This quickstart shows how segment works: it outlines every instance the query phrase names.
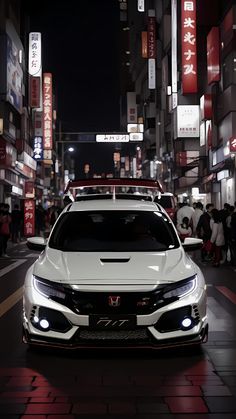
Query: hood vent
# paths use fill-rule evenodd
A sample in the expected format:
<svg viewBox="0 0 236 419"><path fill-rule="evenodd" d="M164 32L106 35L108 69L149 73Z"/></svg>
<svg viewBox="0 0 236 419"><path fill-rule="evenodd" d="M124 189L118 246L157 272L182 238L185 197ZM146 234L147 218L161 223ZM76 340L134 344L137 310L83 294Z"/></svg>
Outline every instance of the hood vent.
<svg viewBox="0 0 236 419"><path fill-rule="evenodd" d="M99 260L103 263L125 263L129 262L130 258L103 258Z"/></svg>

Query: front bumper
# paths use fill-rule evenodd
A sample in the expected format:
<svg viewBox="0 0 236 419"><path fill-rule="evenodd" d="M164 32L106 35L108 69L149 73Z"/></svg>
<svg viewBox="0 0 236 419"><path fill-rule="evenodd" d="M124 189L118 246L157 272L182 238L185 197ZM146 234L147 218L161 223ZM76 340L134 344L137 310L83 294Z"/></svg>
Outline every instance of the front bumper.
<svg viewBox="0 0 236 419"><path fill-rule="evenodd" d="M73 337L67 341L61 339L43 336L30 335L27 330L23 327L23 342L31 346L64 349L68 350L87 349L101 348L102 349L123 349L160 349L178 347L197 345L207 342L208 336L208 323L202 328L199 334L173 338L169 339L165 339L158 341L151 335L147 329L138 330L135 338L133 333L125 334L120 334L118 335L113 333L113 336L98 332L95 333L87 330L81 330L75 333Z"/></svg>
<svg viewBox="0 0 236 419"><path fill-rule="evenodd" d="M206 293L203 289L196 294L177 301L150 314L136 316L136 323L133 327L122 330L101 328L102 329L95 329L89 324L89 315L80 315L73 312L66 307L47 299L43 298L40 305L31 299L32 295L25 294L24 299L23 326L23 341L28 344L32 345L70 349L89 348L146 348L159 349L169 347L190 345L203 343L207 340L208 332L208 328L206 312ZM39 318L48 318L51 327L47 331L40 329L34 322L34 317ZM180 319L186 317L186 313L192 320L192 324L190 328L184 329L179 327ZM43 305L46 301L47 305Z"/></svg>

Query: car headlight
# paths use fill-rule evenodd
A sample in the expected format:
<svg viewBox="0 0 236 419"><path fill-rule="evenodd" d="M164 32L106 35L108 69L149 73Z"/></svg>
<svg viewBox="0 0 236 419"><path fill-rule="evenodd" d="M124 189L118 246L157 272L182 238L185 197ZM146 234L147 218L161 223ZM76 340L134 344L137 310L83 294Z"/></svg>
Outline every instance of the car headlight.
<svg viewBox="0 0 236 419"><path fill-rule="evenodd" d="M163 293L163 298L168 298L179 297L179 298L187 295L191 293L196 288L197 280L197 275L186 280L180 282L171 286L171 288L168 287L168 291Z"/></svg>
<svg viewBox="0 0 236 419"><path fill-rule="evenodd" d="M66 296L63 286L59 284L53 283L44 279L37 277L33 275L33 285L37 292L48 298L58 299L62 299L64 300Z"/></svg>

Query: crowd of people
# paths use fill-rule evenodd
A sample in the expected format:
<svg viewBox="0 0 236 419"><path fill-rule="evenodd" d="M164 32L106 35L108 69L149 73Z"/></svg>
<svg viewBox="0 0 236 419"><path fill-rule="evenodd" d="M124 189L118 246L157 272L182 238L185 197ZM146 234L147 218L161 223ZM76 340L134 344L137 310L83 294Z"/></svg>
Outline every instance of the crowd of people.
<svg viewBox="0 0 236 419"><path fill-rule="evenodd" d="M223 264L229 263L236 267L236 202L233 206L225 202L223 209L220 210L216 209L212 203L208 203L204 209L202 202L195 202L192 207L186 203L180 204L176 214L175 224L181 240L182 242L187 237L197 237L203 239L203 244L201 252L201 258L203 262L207 262L211 261L216 268Z"/></svg>

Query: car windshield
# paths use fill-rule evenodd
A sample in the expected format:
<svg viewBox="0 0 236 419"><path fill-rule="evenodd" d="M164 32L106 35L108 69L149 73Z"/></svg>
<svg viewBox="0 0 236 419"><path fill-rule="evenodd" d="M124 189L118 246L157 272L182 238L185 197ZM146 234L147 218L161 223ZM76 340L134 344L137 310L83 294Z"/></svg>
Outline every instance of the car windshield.
<svg viewBox="0 0 236 419"><path fill-rule="evenodd" d="M116 211L83 211L67 212L61 215L54 227L49 242L49 247L63 251L73 252L74 251L95 252L104 251L108 252L139 251L162 251L179 247L179 242L172 224L162 212L141 211L128 211L118 210Z"/></svg>

